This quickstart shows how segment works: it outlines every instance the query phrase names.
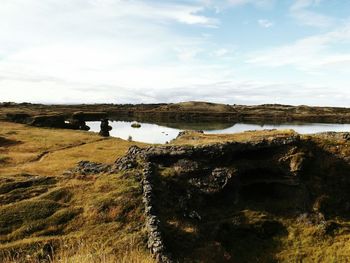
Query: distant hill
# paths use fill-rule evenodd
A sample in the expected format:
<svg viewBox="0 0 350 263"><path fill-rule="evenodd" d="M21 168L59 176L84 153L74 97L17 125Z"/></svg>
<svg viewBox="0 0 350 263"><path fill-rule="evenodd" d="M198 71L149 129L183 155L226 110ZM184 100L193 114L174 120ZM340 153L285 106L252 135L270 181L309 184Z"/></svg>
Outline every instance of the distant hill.
<svg viewBox="0 0 350 263"><path fill-rule="evenodd" d="M231 112L235 111L232 106L225 104L211 103L207 102L195 101L190 101L188 102L173 103L169 104L160 106L157 110L164 111L183 111L190 112L188 111L197 112Z"/></svg>

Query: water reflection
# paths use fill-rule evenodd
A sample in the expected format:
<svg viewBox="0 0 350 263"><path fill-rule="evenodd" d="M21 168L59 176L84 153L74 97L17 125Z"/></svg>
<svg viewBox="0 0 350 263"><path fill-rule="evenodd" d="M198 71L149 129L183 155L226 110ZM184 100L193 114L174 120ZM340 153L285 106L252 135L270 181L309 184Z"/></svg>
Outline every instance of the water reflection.
<svg viewBox="0 0 350 263"><path fill-rule="evenodd" d="M110 132L110 136L118 137L127 140L131 136L133 141L136 141L150 143L164 143L173 139L176 137L181 129L169 128L170 127L161 126L156 124L142 123L140 128L132 128L131 126L132 122L112 121L108 124L114 128ZM97 133L100 129L100 122L87 122L87 125L91 128L90 130Z"/></svg>
<svg viewBox="0 0 350 263"><path fill-rule="evenodd" d="M174 123L163 123L159 124L141 123L141 128L132 128L131 126L132 122L120 121L111 121L110 124L114 129L109 133L115 137L119 137L126 140L130 135L133 141L137 141L149 143L164 143L173 139L177 136L180 131L191 129L196 130L203 130L205 133L212 134L236 133L251 130L278 129L292 129L301 134L315 133L331 131L340 132L345 132L350 131L350 124L337 124L315 123L299 123L277 124L258 124L238 123L234 124L230 123L182 123L178 122ZM99 132L100 128L100 122L86 122L93 132Z"/></svg>

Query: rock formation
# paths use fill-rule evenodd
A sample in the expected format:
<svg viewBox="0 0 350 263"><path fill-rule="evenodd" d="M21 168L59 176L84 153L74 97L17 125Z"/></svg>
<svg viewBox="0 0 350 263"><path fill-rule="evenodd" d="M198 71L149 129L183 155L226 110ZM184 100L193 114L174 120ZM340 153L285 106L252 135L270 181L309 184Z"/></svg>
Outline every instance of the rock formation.
<svg viewBox="0 0 350 263"><path fill-rule="evenodd" d="M142 175L143 191L143 200L145 208L146 228L148 235L148 246L159 262L192 262L195 258L202 262L224 262L229 258L235 261L226 262L253 262L257 255L241 252L250 242L258 240L264 245L271 245L272 240L285 236L288 232L285 226L285 217L295 220L305 214L305 222L309 221L320 231L319 235L330 235L341 226L334 225L332 217L348 215L350 195L348 189L350 182L345 175L350 169L350 165L337 156L331 156L312 142L294 135L287 137L279 137L242 143L231 142L194 146L153 146L141 149L137 147L130 148L127 155L117 160L112 169L123 171L131 169ZM201 252L211 250L210 260ZM214 242L216 247L210 247ZM238 260L243 258L250 261ZM339 140L346 140L340 136ZM338 171L335 167L340 167Z"/></svg>
<svg viewBox="0 0 350 263"><path fill-rule="evenodd" d="M51 114L49 115L40 115L32 117L32 121L29 124L33 126L41 127L60 128L66 128L65 116L62 114Z"/></svg>
<svg viewBox="0 0 350 263"><path fill-rule="evenodd" d="M90 130L90 127L85 124L87 123L83 120L79 119L72 119L68 120L67 126L69 126L69 128L81 130L85 130L86 131Z"/></svg>
<svg viewBox="0 0 350 263"><path fill-rule="evenodd" d="M102 119L107 118L107 113L105 112L99 112L101 111L96 112L92 112L78 111L79 112L74 112L71 117L73 118L71 119L77 119L83 121L97 121Z"/></svg>
<svg viewBox="0 0 350 263"><path fill-rule="evenodd" d="M102 119L101 122L99 135L103 136L104 137L108 137L110 136L109 131L113 129L111 128L113 127L109 126L109 120L107 119Z"/></svg>

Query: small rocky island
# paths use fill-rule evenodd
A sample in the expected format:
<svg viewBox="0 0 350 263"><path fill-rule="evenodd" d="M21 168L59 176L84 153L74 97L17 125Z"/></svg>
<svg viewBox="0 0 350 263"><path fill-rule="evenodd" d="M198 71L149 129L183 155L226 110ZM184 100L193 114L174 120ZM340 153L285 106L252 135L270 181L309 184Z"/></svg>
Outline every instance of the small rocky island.
<svg viewBox="0 0 350 263"><path fill-rule="evenodd" d="M131 124L131 127L134 128L141 128L141 124L137 122L135 122Z"/></svg>

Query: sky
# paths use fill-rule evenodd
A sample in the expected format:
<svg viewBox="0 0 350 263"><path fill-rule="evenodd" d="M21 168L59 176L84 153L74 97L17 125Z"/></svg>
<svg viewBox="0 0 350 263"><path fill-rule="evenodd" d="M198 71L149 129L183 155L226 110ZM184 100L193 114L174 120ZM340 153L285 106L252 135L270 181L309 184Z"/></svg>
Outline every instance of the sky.
<svg viewBox="0 0 350 263"><path fill-rule="evenodd" d="M336 0L157 0L0 0L0 101L44 103L149 103L191 101L206 101L229 104L255 104L274 103L300 105L350 106L350 1Z"/></svg>

